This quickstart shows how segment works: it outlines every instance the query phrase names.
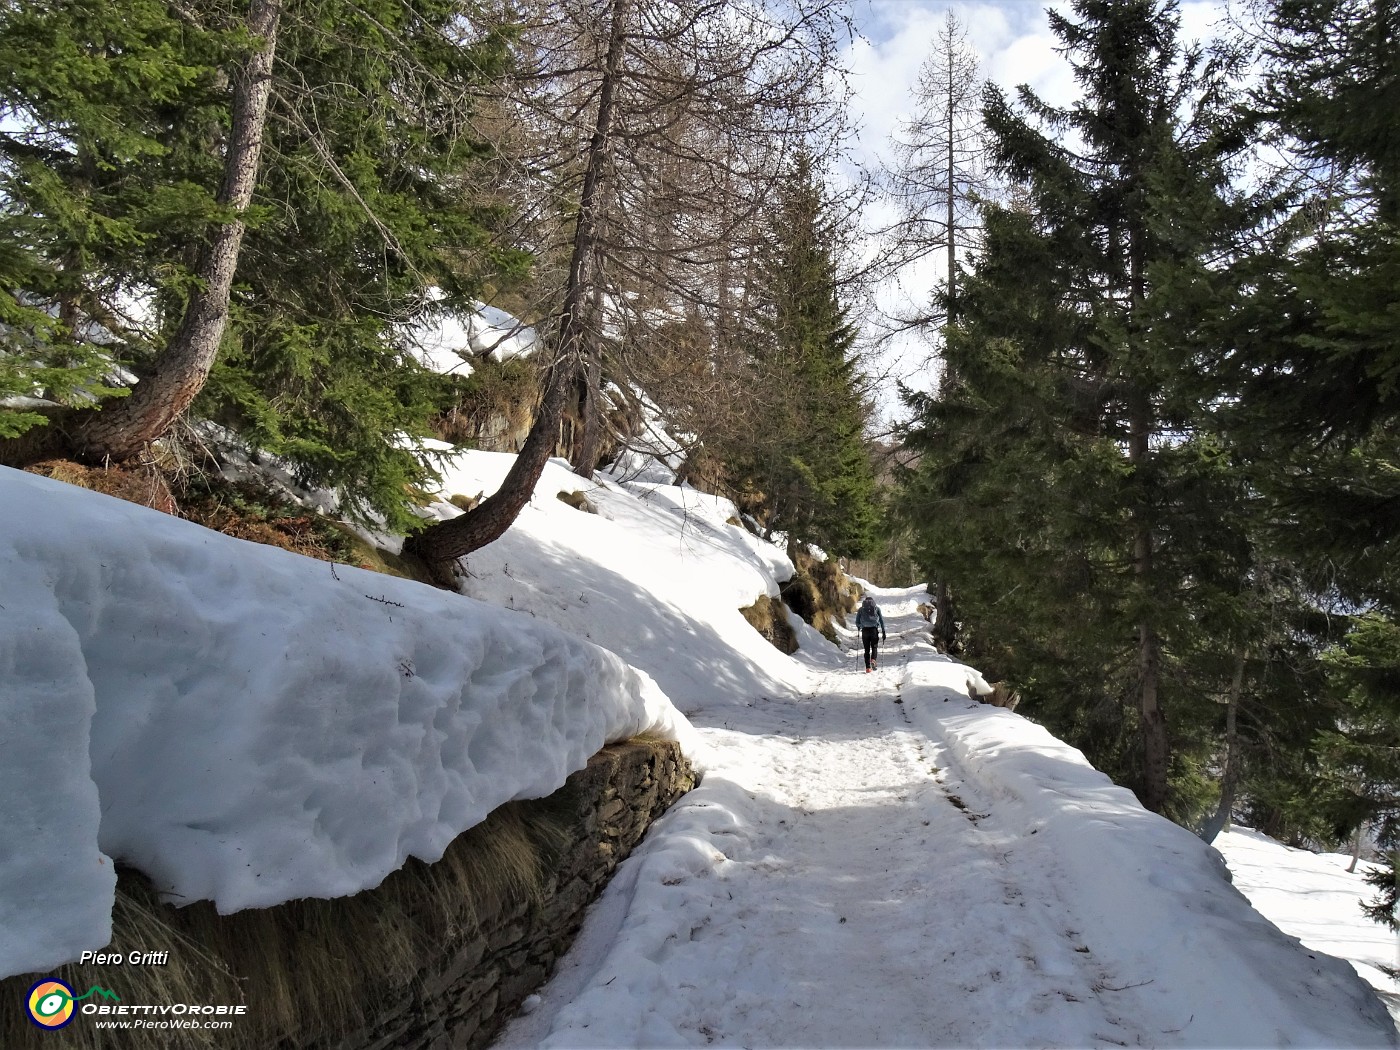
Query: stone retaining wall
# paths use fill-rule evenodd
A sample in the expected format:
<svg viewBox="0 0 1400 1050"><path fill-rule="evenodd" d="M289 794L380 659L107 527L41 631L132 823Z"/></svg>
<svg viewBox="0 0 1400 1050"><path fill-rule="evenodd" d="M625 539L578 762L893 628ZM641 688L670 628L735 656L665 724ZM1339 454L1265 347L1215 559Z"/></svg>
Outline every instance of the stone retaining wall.
<svg viewBox="0 0 1400 1050"><path fill-rule="evenodd" d="M544 807L570 834L541 895L533 900L516 900L495 916L476 916L475 931L467 938L444 930L443 954L433 967L419 974L411 993L380 1009L375 1025L332 1043L283 1045L322 1050L399 1050L403 1048L470 1050L486 1046L516 1011L523 999L543 983L559 957L567 950L582 923L585 909L599 894L616 867L640 841L649 825L695 784L693 772L675 744L649 741L606 747L551 797L523 805Z"/></svg>

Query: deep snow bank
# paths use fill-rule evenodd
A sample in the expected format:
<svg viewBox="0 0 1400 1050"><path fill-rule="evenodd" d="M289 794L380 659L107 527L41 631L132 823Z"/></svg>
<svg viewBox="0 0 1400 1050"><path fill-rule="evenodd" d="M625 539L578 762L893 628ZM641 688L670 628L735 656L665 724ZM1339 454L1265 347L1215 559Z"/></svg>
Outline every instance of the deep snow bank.
<svg viewBox="0 0 1400 1050"><path fill-rule="evenodd" d="M1270 1046L1395 1046L1396 1034L1382 1004L1347 962L1306 948L1265 919L1233 885L1221 855L1189 831L1143 808L1134 795L1091 766L1080 752L1018 714L968 701L967 669L923 646L911 660L904 698L914 721L943 736L958 760L958 771L993 809L1000 827L1015 829L1016 867L1050 881L1074 912L1064 917L1099 958L1115 964L1115 987L1131 988L1164 1035L1160 1045Z"/></svg>
<svg viewBox="0 0 1400 1050"><path fill-rule="evenodd" d="M108 942L116 858L145 871L175 902L211 898L223 913L308 896L337 896L375 885L411 855L434 861L453 838L506 800L548 795L606 742L648 731L689 743L691 728L651 680L612 654L532 618L427 587L230 538L135 505L0 467L0 705L8 740L0 780L0 871L0 976L48 968Z"/></svg>

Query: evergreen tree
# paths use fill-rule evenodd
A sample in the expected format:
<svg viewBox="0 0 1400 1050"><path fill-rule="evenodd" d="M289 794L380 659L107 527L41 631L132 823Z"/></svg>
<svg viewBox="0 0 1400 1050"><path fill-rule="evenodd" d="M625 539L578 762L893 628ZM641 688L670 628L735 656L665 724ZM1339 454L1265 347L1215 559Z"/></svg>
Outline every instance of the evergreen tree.
<svg viewBox="0 0 1400 1050"><path fill-rule="evenodd" d="M1213 747L1203 727L1217 718L1209 697L1227 695L1238 653L1249 646L1247 604L1255 556L1247 530L1249 491L1198 416L1192 385L1200 352L1199 310L1214 301L1212 266L1245 220L1227 196L1229 156L1239 144L1226 121L1230 58L1180 48L1174 3L1076 0L1072 17L1049 14L1084 96L1067 110L1048 106L1024 88L1017 108L989 89L985 113L999 170L1020 184L1028 210L988 208L985 247L975 273L966 278L946 351L959 385L938 401L923 400L925 415L910 438L925 460L906 500L906 513L924 525L931 572L944 571L957 586L963 612L996 672L1017 679L1031 707L1139 794L1146 807L1190 820L1210 793L1202 774Z"/></svg>
<svg viewBox="0 0 1400 1050"><path fill-rule="evenodd" d="M287 459L303 481L340 489L352 512L378 511L403 528L416 522L404 510L429 471L398 437L429 434L429 419L450 400L450 382L423 369L413 354L412 327L418 321L469 313L485 282L504 283L524 275L529 258L494 236L504 217L492 203L486 173L491 151L472 130L473 99L502 74L509 59L509 31L456 0L360 1L301 0L284 16L257 223L248 233L233 302L234 326L200 406L210 416L232 422L252 444Z"/></svg>
<svg viewBox="0 0 1400 1050"><path fill-rule="evenodd" d="M1248 453L1258 480L1289 527L1279 534L1298 558L1330 563L1353 602L1380 601L1393 611L1400 602L1400 581L1394 568L1400 545L1400 450L1394 437L1400 412L1400 325L1392 300L1400 273L1400 151L1392 116L1400 99L1400 22L1392 5L1361 0L1275 0L1265 21L1267 75L1252 101L1261 121L1306 176L1277 223L1233 272L1239 299L1221 327L1221 353L1211 363L1226 410L1220 415L1234 442Z"/></svg>
<svg viewBox="0 0 1400 1050"><path fill-rule="evenodd" d="M1273 222L1259 230L1256 249L1236 261L1223 276L1234 296L1215 321L1217 350L1205 360L1217 422L1264 506L1265 543L1315 581L1311 593L1328 597L1345 614L1332 619L1350 628L1340 642L1319 631L1295 661L1309 676L1308 704L1275 710L1275 720L1290 717L1292 774L1253 787L1254 800L1270 831L1334 847L1368 822L1387 851L1397 846L1394 788L1400 771L1394 762L1395 614L1400 605L1400 443L1395 436L1399 413L1400 339L1392 293L1400 270L1400 153L1391 118L1400 95L1400 27L1393 5L1360 0L1274 0L1264 8L1265 77L1250 101L1262 133L1294 162ZM1396 873L1388 867L1376 881L1384 892L1372 911L1379 920L1394 922Z"/></svg>
<svg viewBox="0 0 1400 1050"><path fill-rule="evenodd" d="M833 554L862 557L874 548L877 517L874 470L863 433L868 412L854 348L857 334L840 299L840 281L835 258L835 231L810 154L799 154L773 214L759 294L761 319L753 335L753 359L757 380L772 387L780 396L761 432L748 434L741 445L725 452L741 485L761 492L768 526L820 545Z"/></svg>
<svg viewBox="0 0 1400 1050"><path fill-rule="evenodd" d="M77 420L72 434L75 454L89 463L127 462L165 434L187 410L207 380L228 323L230 294L260 166L277 35L283 0L251 0L244 25L249 41L246 54L233 63L229 127L223 149L223 177L215 199L221 213L200 245L178 325L123 401L104 405L105 412L87 412Z"/></svg>
<svg viewBox="0 0 1400 1050"><path fill-rule="evenodd" d="M1400 847L1400 721L1400 627L1382 615L1370 614L1358 617L1342 643L1324 654L1331 694L1338 706L1335 729L1320 733L1319 748L1323 762L1317 813L1333 821L1336 838L1349 836L1352 828L1369 823L1377 846L1387 854L1390 861L1367 878L1382 894L1365 909L1373 918L1400 930L1400 896L1397 892L1393 856Z"/></svg>
<svg viewBox="0 0 1400 1050"><path fill-rule="evenodd" d="M194 231L217 219L218 164L209 142L222 102L220 64L235 51L235 35L192 20L157 0L114 5L86 0L40 0L34 3L0 5L0 209L0 395L38 396L79 407L113 392L117 366L130 364L158 340L159 323L144 309L188 285L190 268L184 256ZM35 413L0 412L0 436L13 436L46 420Z"/></svg>
<svg viewBox="0 0 1400 1050"><path fill-rule="evenodd" d="M258 177L250 209L233 209L247 226L228 298L230 317L197 410L237 429L253 446L284 457L303 481L340 488L350 514L376 513L407 527L411 487L428 471L402 444L401 435L428 435L428 421L450 396L446 381L423 370L412 354L410 327L416 319L466 312L482 284L522 270L526 257L491 239L497 213L479 180L489 152L471 130L472 101L508 60L508 31L460 0L346 4L343 0L296 0L284 6L271 78ZM218 198L238 69L257 39L243 30L237 8L215 3L195 13L145 1L120 8L74 0L4 7L4 46L16 52L0 79L0 93L20 129L0 139L0 264L12 278L8 311L30 310L1 374L13 388L47 382L54 366L71 387L89 373L123 368L143 379L159 369L177 340L188 306L209 288L198 261L235 215ZM75 418L63 430L82 431Z"/></svg>

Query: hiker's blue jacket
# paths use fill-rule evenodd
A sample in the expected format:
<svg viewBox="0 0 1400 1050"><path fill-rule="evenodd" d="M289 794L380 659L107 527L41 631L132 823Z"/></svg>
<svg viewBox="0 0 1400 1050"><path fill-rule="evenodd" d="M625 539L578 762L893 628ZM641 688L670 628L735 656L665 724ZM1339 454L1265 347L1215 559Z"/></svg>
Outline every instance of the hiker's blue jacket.
<svg viewBox="0 0 1400 1050"><path fill-rule="evenodd" d="M878 627L882 634L886 633L883 618L878 606L873 606L868 609L863 603L857 613L855 625L858 629L873 628Z"/></svg>

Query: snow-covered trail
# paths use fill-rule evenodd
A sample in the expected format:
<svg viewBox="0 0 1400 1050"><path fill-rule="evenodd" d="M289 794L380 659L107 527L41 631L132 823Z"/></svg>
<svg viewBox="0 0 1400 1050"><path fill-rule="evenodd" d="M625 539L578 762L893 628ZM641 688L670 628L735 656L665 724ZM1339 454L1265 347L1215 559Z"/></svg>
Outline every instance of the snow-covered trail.
<svg viewBox="0 0 1400 1050"><path fill-rule="evenodd" d="M1163 1034L1134 1027L1133 989L1116 983L1064 917L1069 909L1056 895L1057 883L1017 871L1014 836L998 830L993 805L969 782L938 732L910 724L901 695L911 657L935 660L913 601L885 601L890 640L877 673L864 674L857 659L815 670L802 689L758 701L707 734L722 755L726 737L743 737L744 766L713 766L703 784L657 826L653 847L625 866L535 1010L512 1025L499 1046L782 1046L1157 1045Z"/></svg>

